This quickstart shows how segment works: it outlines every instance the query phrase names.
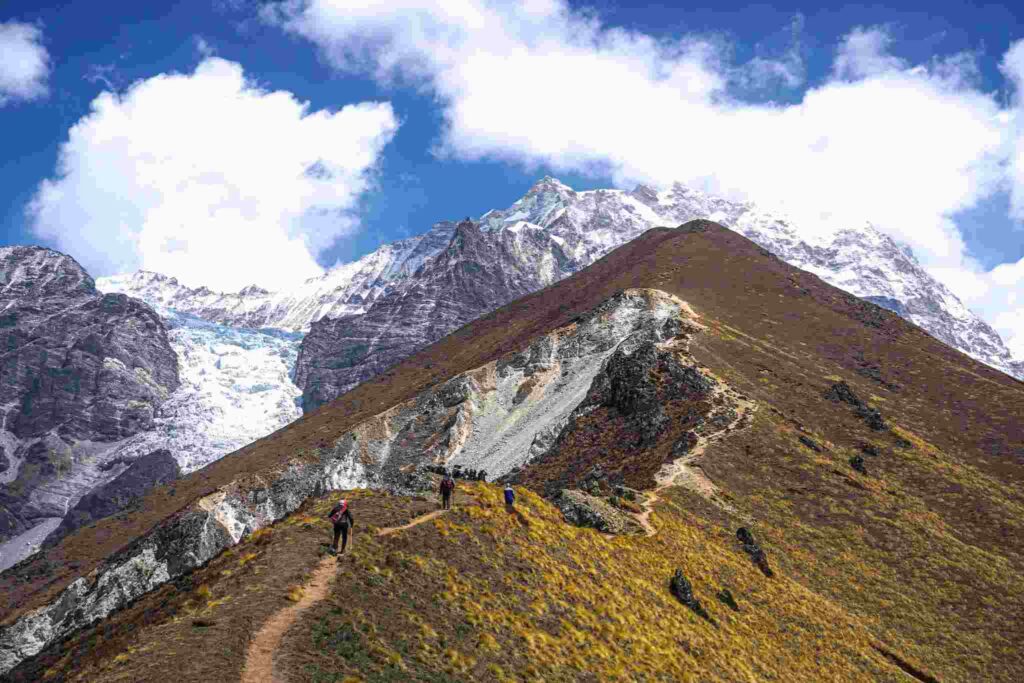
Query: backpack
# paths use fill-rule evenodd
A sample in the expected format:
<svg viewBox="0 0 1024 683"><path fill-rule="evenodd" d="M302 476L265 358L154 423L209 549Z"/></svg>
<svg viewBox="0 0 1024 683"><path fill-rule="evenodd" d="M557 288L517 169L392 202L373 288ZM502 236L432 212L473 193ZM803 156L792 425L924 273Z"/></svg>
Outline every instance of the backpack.
<svg viewBox="0 0 1024 683"><path fill-rule="evenodd" d="M348 508L348 504L346 500L342 500L337 507L337 510L329 515L329 519L336 524L340 522L345 514Z"/></svg>
<svg viewBox="0 0 1024 683"><path fill-rule="evenodd" d="M450 478L447 478L442 481L442 491L447 493L451 493L454 488L454 480Z"/></svg>

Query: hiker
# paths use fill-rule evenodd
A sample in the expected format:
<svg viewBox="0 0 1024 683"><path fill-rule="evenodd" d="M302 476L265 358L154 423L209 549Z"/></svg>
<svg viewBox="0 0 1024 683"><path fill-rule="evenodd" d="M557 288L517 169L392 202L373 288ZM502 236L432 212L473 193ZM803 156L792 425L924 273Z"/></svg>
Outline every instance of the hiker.
<svg viewBox="0 0 1024 683"><path fill-rule="evenodd" d="M510 483L505 486L504 492L504 498L507 510L512 511L514 506L515 498L515 494L513 489Z"/></svg>
<svg viewBox="0 0 1024 683"><path fill-rule="evenodd" d="M440 484L440 492L442 499L442 509L447 510L451 510L451 501L455 486L455 482L450 474L446 473Z"/></svg>
<svg viewBox="0 0 1024 683"><path fill-rule="evenodd" d="M330 512L328 517L333 524L333 540L331 548L335 554L339 554L338 543L340 538L342 542L341 547L340 554L344 554L346 550L350 528L354 526L354 521L346 499L341 499Z"/></svg>

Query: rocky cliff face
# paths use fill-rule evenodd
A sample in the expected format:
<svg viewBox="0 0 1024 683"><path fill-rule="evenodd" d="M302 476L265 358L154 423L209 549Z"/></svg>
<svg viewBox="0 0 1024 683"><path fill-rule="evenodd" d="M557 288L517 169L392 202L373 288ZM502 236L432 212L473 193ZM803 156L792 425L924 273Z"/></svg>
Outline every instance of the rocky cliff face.
<svg viewBox="0 0 1024 683"><path fill-rule="evenodd" d="M99 294L88 274L70 257L39 247L10 247L0 249L0 402L3 411L1 437L4 456L0 497L0 541L25 531L41 519L62 516L75 495L62 495L61 487L83 467L99 459L117 443L152 428L160 406L178 386L178 365L162 320L147 304L120 294Z"/></svg>

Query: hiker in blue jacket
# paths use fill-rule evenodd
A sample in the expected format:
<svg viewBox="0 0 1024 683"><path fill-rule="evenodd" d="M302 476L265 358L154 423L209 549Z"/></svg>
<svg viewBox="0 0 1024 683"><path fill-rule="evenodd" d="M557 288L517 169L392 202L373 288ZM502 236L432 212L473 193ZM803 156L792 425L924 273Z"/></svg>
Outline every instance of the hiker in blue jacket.
<svg viewBox="0 0 1024 683"><path fill-rule="evenodd" d="M340 554L344 554L348 543L349 529L354 526L354 520L347 500L341 499L330 512L328 517L333 524L333 533L332 552L339 555L338 543L341 538L341 547Z"/></svg>
<svg viewBox="0 0 1024 683"><path fill-rule="evenodd" d="M512 488L511 484L506 484L504 491L504 498L507 509L511 511L513 509L515 500L515 493Z"/></svg>

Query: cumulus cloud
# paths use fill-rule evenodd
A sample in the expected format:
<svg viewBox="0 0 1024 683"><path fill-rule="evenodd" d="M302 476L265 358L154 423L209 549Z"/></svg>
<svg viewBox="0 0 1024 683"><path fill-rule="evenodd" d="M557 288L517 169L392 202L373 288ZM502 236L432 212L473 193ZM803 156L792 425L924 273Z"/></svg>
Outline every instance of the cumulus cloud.
<svg viewBox="0 0 1024 683"><path fill-rule="evenodd" d="M359 103L335 111L314 111L287 91L268 92L247 81L240 65L218 58L207 58L190 74L164 74L136 83L124 93L103 92L92 102L91 112L74 125L60 151L56 176L42 182L28 209L36 234L75 256L94 276L143 268L172 275L189 284L231 291L253 282L273 289L322 272L315 256L358 226L354 211L360 195L370 187L375 163L398 126L388 103Z"/></svg>
<svg viewBox="0 0 1024 683"><path fill-rule="evenodd" d="M1018 218L1024 214L1024 115L1002 108L995 94L979 90L975 55L965 52L913 65L891 54L892 38L884 27L855 27L837 47L830 77L806 89L800 102L782 105L744 100L735 88L739 72L749 79L795 84L803 79L798 52L789 59L729 64L720 43L695 34L668 40L602 24L598 15L573 11L563 0L527 0L518 4L477 0L412 0L401 13L390 11L386 0L368 0L357 5L339 0L291 0L263 8L263 18L315 43L338 69L372 74L381 81L417 84L437 97L444 110L443 149L460 159L496 158L568 171L609 173L618 185L682 183L787 213L811 234L871 223L914 248L920 259L953 286L982 270L966 253L954 216L1001 190L1011 190ZM1024 74L1024 44L1018 42L1003 61L1003 70L1020 85Z"/></svg>
<svg viewBox="0 0 1024 683"><path fill-rule="evenodd" d="M47 51L42 42L43 37L42 32L38 27L30 24L10 21L5 23L0 23L0 107L15 100L31 100L43 97L48 94L47 81L50 70L50 59Z"/></svg>

